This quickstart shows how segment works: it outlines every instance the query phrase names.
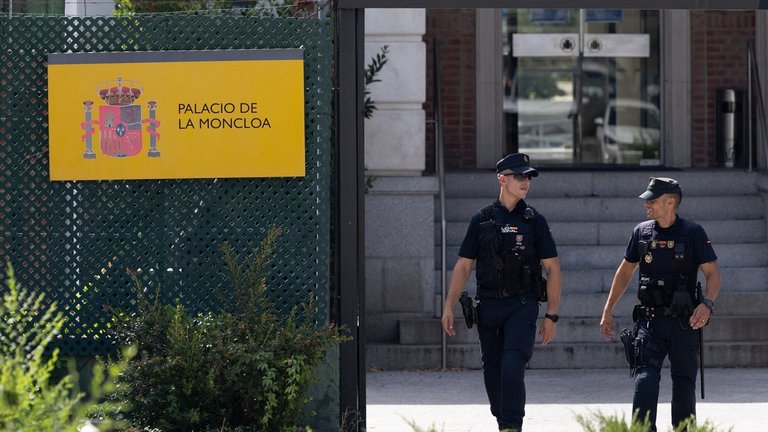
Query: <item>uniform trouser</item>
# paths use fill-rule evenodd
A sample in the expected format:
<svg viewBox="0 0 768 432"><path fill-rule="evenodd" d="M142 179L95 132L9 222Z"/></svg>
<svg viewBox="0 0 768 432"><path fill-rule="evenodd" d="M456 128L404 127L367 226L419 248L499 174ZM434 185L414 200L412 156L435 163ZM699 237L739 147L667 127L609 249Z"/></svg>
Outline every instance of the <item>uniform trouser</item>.
<svg viewBox="0 0 768 432"><path fill-rule="evenodd" d="M492 414L496 417L500 429L522 430L526 394L524 381L525 367L532 354L535 337L536 321L538 314L538 302L531 296L499 299L493 298L481 298L479 306L479 315L481 322L478 328L481 345L485 387L489 400Z"/></svg>
<svg viewBox="0 0 768 432"><path fill-rule="evenodd" d="M643 420L647 415L652 426L650 431L656 431L656 419L661 369L665 356L669 355L671 370L672 390L671 416L674 427L695 413L695 392L698 367L699 339L700 331L682 327L680 318L666 316L653 318L649 321L640 320L638 330L638 339L643 340L635 381L635 389L633 403L633 412L637 412L639 420Z"/></svg>

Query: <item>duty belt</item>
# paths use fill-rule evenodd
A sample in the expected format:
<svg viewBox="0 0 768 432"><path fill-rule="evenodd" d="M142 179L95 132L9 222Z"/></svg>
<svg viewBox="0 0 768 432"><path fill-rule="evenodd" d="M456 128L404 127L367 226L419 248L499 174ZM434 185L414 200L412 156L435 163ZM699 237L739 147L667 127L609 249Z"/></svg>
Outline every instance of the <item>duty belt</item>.
<svg viewBox="0 0 768 432"><path fill-rule="evenodd" d="M510 295L500 295L496 289L488 288L484 288L478 287L478 297L483 298L510 298L525 297L533 294L533 291L529 289L524 292L518 292L514 294Z"/></svg>
<svg viewBox="0 0 768 432"><path fill-rule="evenodd" d="M655 306L636 305L633 310L633 321L637 322L639 320L648 320L652 319L656 317L667 316L673 316L672 308L668 307L660 306L653 307Z"/></svg>

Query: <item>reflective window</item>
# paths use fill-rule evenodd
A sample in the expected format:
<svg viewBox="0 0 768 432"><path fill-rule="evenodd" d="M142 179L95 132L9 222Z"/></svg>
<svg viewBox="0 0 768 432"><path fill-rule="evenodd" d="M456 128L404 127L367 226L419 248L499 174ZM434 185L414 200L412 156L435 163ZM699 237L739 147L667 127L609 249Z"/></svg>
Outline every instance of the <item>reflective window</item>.
<svg viewBox="0 0 768 432"><path fill-rule="evenodd" d="M660 117L659 113L660 77L658 40L659 36L659 11L582 9L509 9L501 11L504 73L504 114L506 151L517 150L528 153L540 164L569 165L618 164L625 165L660 165Z"/></svg>

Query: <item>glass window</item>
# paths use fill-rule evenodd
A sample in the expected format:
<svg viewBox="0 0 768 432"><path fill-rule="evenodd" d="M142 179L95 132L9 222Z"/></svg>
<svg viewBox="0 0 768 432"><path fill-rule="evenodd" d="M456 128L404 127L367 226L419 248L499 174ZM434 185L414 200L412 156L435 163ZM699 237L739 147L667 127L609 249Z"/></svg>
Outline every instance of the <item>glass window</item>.
<svg viewBox="0 0 768 432"><path fill-rule="evenodd" d="M659 36L659 11L587 9L509 9L501 11L504 73L504 120L507 152L518 150L530 154L538 164L570 165L619 164L625 165L660 164L659 155L660 118L659 114L660 76L658 40Z"/></svg>

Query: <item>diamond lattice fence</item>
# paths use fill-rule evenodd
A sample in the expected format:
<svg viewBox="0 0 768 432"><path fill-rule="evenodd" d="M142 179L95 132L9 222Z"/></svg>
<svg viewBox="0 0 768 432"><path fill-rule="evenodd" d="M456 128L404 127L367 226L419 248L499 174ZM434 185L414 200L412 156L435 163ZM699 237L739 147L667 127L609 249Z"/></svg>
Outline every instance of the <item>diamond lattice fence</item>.
<svg viewBox="0 0 768 432"><path fill-rule="evenodd" d="M111 345L100 335L114 306L129 311L135 304L136 295L126 269L135 270L148 290L158 287L165 298L201 310L215 307L214 291L227 286L227 273L218 247L226 240L244 257L257 247L273 224L281 228L269 284L271 296L282 314L311 299L319 302L323 316L328 317L330 258L333 30L330 20L302 18L262 18L243 16L144 15L131 17L14 16L0 18L0 245L3 259L11 260L21 285L45 292L47 297L58 302L70 317L61 346L63 354L87 356L107 352ZM53 182L49 180L46 58L49 53L82 52L304 48L305 72L306 177L298 178ZM249 77L221 77L225 79L245 79Z"/></svg>

